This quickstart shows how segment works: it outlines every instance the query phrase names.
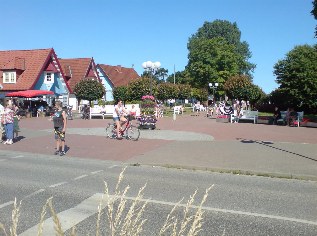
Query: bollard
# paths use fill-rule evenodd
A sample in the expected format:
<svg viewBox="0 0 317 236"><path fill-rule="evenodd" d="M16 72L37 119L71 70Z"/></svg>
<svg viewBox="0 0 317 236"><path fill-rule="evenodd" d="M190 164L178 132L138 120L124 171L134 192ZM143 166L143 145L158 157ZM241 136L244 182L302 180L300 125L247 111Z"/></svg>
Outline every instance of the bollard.
<svg viewBox="0 0 317 236"><path fill-rule="evenodd" d="M173 121L177 120L176 119L176 113L173 113Z"/></svg>

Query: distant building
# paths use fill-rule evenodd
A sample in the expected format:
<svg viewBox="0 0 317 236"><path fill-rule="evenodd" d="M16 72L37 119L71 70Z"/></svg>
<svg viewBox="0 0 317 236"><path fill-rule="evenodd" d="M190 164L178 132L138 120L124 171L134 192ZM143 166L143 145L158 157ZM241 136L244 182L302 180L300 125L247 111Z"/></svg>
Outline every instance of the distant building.
<svg viewBox="0 0 317 236"><path fill-rule="evenodd" d="M78 109L78 106L76 97L74 93L74 89L76 84L81 81L81 80L86 78L95 79L101 82L101 81L98 74L95 63L93 58L82 58L62 59L60 58L59 60L64 71L66 80L70 87L69 104L73 106L73 109Z"/></svg>
<svg viewBox="0 0 317 236"><path fill-rule="evenodd" d="M101 80L106 89L105 100L108 101L113 101L113 88L120 86L124 86L128 85L129 82L140 77L137 73L133 68L126 68L119 65L117 66L113 66L102 64L97 64L97 69Z"/></svg>
<svg viewBox="0 0 317 236"><path fill-rule="evenodd" d="M65 79L61 66L53 48L48 49L18 50L0 51L0 80L1 88L0 93L3 97L7 92L27 90L48 90L53 91L56 97L65 103L68 104L69 87Z"/></svg>

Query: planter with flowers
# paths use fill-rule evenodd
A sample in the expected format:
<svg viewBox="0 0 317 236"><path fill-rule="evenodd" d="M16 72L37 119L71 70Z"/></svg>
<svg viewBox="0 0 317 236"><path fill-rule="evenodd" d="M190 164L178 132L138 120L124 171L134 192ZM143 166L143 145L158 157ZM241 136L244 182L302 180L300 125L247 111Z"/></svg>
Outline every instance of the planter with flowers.
<svg viewBox="0 0 317 236"><path fill-rule="evenodd" d="M157 120L155 116L155 109L156 105L154 97L150 95L144 95L146 96L142 96L141 107L141 114L139 118L138 117L139 123L139 128L142 129L155 129L156 127L156 122Z"/></svg>

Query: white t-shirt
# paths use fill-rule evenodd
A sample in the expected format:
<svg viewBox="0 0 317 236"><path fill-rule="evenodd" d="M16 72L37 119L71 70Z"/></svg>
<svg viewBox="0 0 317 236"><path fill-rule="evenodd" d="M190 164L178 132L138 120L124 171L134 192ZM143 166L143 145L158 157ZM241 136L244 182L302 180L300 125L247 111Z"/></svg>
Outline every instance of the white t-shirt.
<svg viewBox="0 0 317 236"><path fill-rule="evenodd" d="M113 114L113 118L120 118L121 115L122 117L123 111L123 107L121 106L122 107L118 107L118 105L115 105ZM117 113L117 109L119 113L118 115Z"/></svg>

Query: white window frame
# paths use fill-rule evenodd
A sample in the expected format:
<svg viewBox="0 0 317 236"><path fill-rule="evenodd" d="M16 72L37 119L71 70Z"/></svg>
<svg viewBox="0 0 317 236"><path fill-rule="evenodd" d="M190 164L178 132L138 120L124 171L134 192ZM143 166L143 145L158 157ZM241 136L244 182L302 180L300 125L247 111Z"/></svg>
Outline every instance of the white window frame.
<svg viewBox="0 0 317 236"><path fill-rule="evenodd" d="M7 72L3 72L3 83L8 84L15 84L16 82L16 72L14 71L5 71Z"/></svg>
<svg viewBox="0 0 317 236"><path fill-rule="evenodd" d="M44 72L44 83L47 84L53 84L54 82L54 78L55 80L54 76L55 78L54 74L55 76L54 72ZM48 80L48 74L50 76L50 80Z"/></svg>

